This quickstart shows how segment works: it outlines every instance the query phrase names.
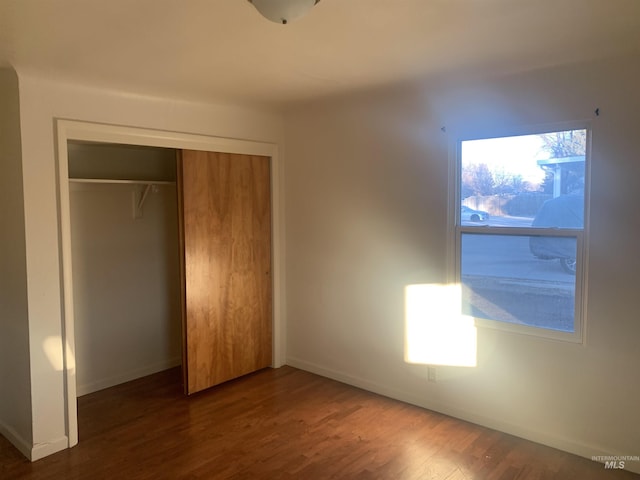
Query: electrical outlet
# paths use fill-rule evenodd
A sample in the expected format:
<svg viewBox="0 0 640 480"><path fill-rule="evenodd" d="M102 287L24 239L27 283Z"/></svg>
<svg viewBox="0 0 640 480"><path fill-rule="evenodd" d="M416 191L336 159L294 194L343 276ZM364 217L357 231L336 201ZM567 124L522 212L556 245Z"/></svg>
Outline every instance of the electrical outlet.
<svg viewBox="0 0 640 480"><path fill-rule="evenodd" d="M435 366L428 366L427 371L427 380L430 382L436 383L437 379L437 371Z"/></svg>

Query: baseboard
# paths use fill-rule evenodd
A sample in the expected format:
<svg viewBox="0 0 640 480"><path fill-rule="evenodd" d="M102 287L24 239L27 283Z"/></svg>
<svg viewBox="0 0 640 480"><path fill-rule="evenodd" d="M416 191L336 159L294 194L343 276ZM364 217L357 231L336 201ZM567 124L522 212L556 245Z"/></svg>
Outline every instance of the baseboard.
<svg viewBox="0 0 640 480"><path fill-rule="evenodd" d="M563 438L522 426L479 415L463 410L452 408L448 405L437 402L433 402L410 393L392 388L366 379L357 377L296 358L288 357L286 364L296 368L360 388L380 395L398 400L485 427L505 433L560 450L591 460L593 455L606 457L618 455L600 446L589 445L569 439ZM640 474L640 462L626 462L625 470Z"/></svg>
<svg viewBox="0 0 640 480"><path fill-rule="evenodd" d="M32 444L23 438L12 428L1 422L0 423L0 434L6 438L10 442L28 459L33 462L52 454L68 448L69 444L68 437L64 436L50 442L32 445Z"/></svg>
<svg viewBox="0 0 640 480"><path fill-rule="evenodd" d="M89 383L76 385L76 393L78 397L85 395L142 377L156 373L171 368L181 365L182 359L178 357L125 372L106 378L95 380Z"/></svg>
<svg viewBox="0 0 640 480"><path fill-rule="evenodd" d="M7 425L0 421L0 435L4 436L7 440L15 446L26 458L31 459L31 452L32 448L31 443L27 441L23 438L11 427Z"/></svg>
<svg viewBox="0 0 640 480"><path fill-rule="evenodd" d="M31 450L30 459L31 461L35 461L50 455L68 448L69 446L69 441L67 436L64 436L49 442L37 444L35 444Z"/></svg>

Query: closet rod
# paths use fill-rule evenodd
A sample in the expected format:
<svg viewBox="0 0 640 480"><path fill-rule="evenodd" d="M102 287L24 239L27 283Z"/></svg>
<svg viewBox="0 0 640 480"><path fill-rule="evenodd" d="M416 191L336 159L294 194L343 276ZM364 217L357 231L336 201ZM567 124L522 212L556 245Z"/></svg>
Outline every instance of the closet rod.
<svg viewBox="0 0 640 480"><path fill-rule="evenodd" d="M109 184L132 185L139 185L143 187L141 191L134 190L132 193L132 206L133 208L132 215L135 220L143 217L143 206L148 195L153 187L155 192L155 187L165 185L169 186L176 185L176 181L142 180L133 180L129 179L125 180L117 179L76 178L69 178L69 183L80 184Z"/></svg>
<svg viewBox="0 0 640 480"><path fill-rule="evenodd" d="M76 183L93 183L116 184L146 185L174 185L177 183L174 181L144 180L134 180L106 179L84 178L69 178L69 182Z"/></svg>

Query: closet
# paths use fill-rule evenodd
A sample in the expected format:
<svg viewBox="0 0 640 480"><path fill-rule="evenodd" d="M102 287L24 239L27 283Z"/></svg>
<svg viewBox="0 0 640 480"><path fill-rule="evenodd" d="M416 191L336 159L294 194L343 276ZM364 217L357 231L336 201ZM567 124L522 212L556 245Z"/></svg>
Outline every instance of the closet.
<svg viewBox="0 0 640 480"><path fill-rule="evenodd" d="M85 142L68 142L71 238L77 393L81 395L181 364L183 368L185 393L192 393L270 365L272 360L272 323L270 161L268 157Z"/></svg>
<svg viewBox="0 0 640 480"><path fill-rule="evenodd" d="M77 394L82 395L182 364L179 248L176 173L176 150L111 144L69 142L68 147L70 212L73 277L73 296L76 354L76 376Z"/></svg>

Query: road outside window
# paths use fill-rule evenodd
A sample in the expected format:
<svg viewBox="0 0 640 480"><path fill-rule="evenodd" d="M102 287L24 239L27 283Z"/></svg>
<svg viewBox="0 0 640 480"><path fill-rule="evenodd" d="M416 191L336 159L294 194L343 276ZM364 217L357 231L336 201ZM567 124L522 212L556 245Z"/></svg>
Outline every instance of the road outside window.
<svg viewBox="0 0 640 480"><path fill-rule="evenodd" d="M517 136L464 140L458 143L456 232L457 274L463 289L463 314L474 316L480 324L552 337L579 341L581 330L585 220L585 187L588 168L587 129L576 129Z"/></svg>

